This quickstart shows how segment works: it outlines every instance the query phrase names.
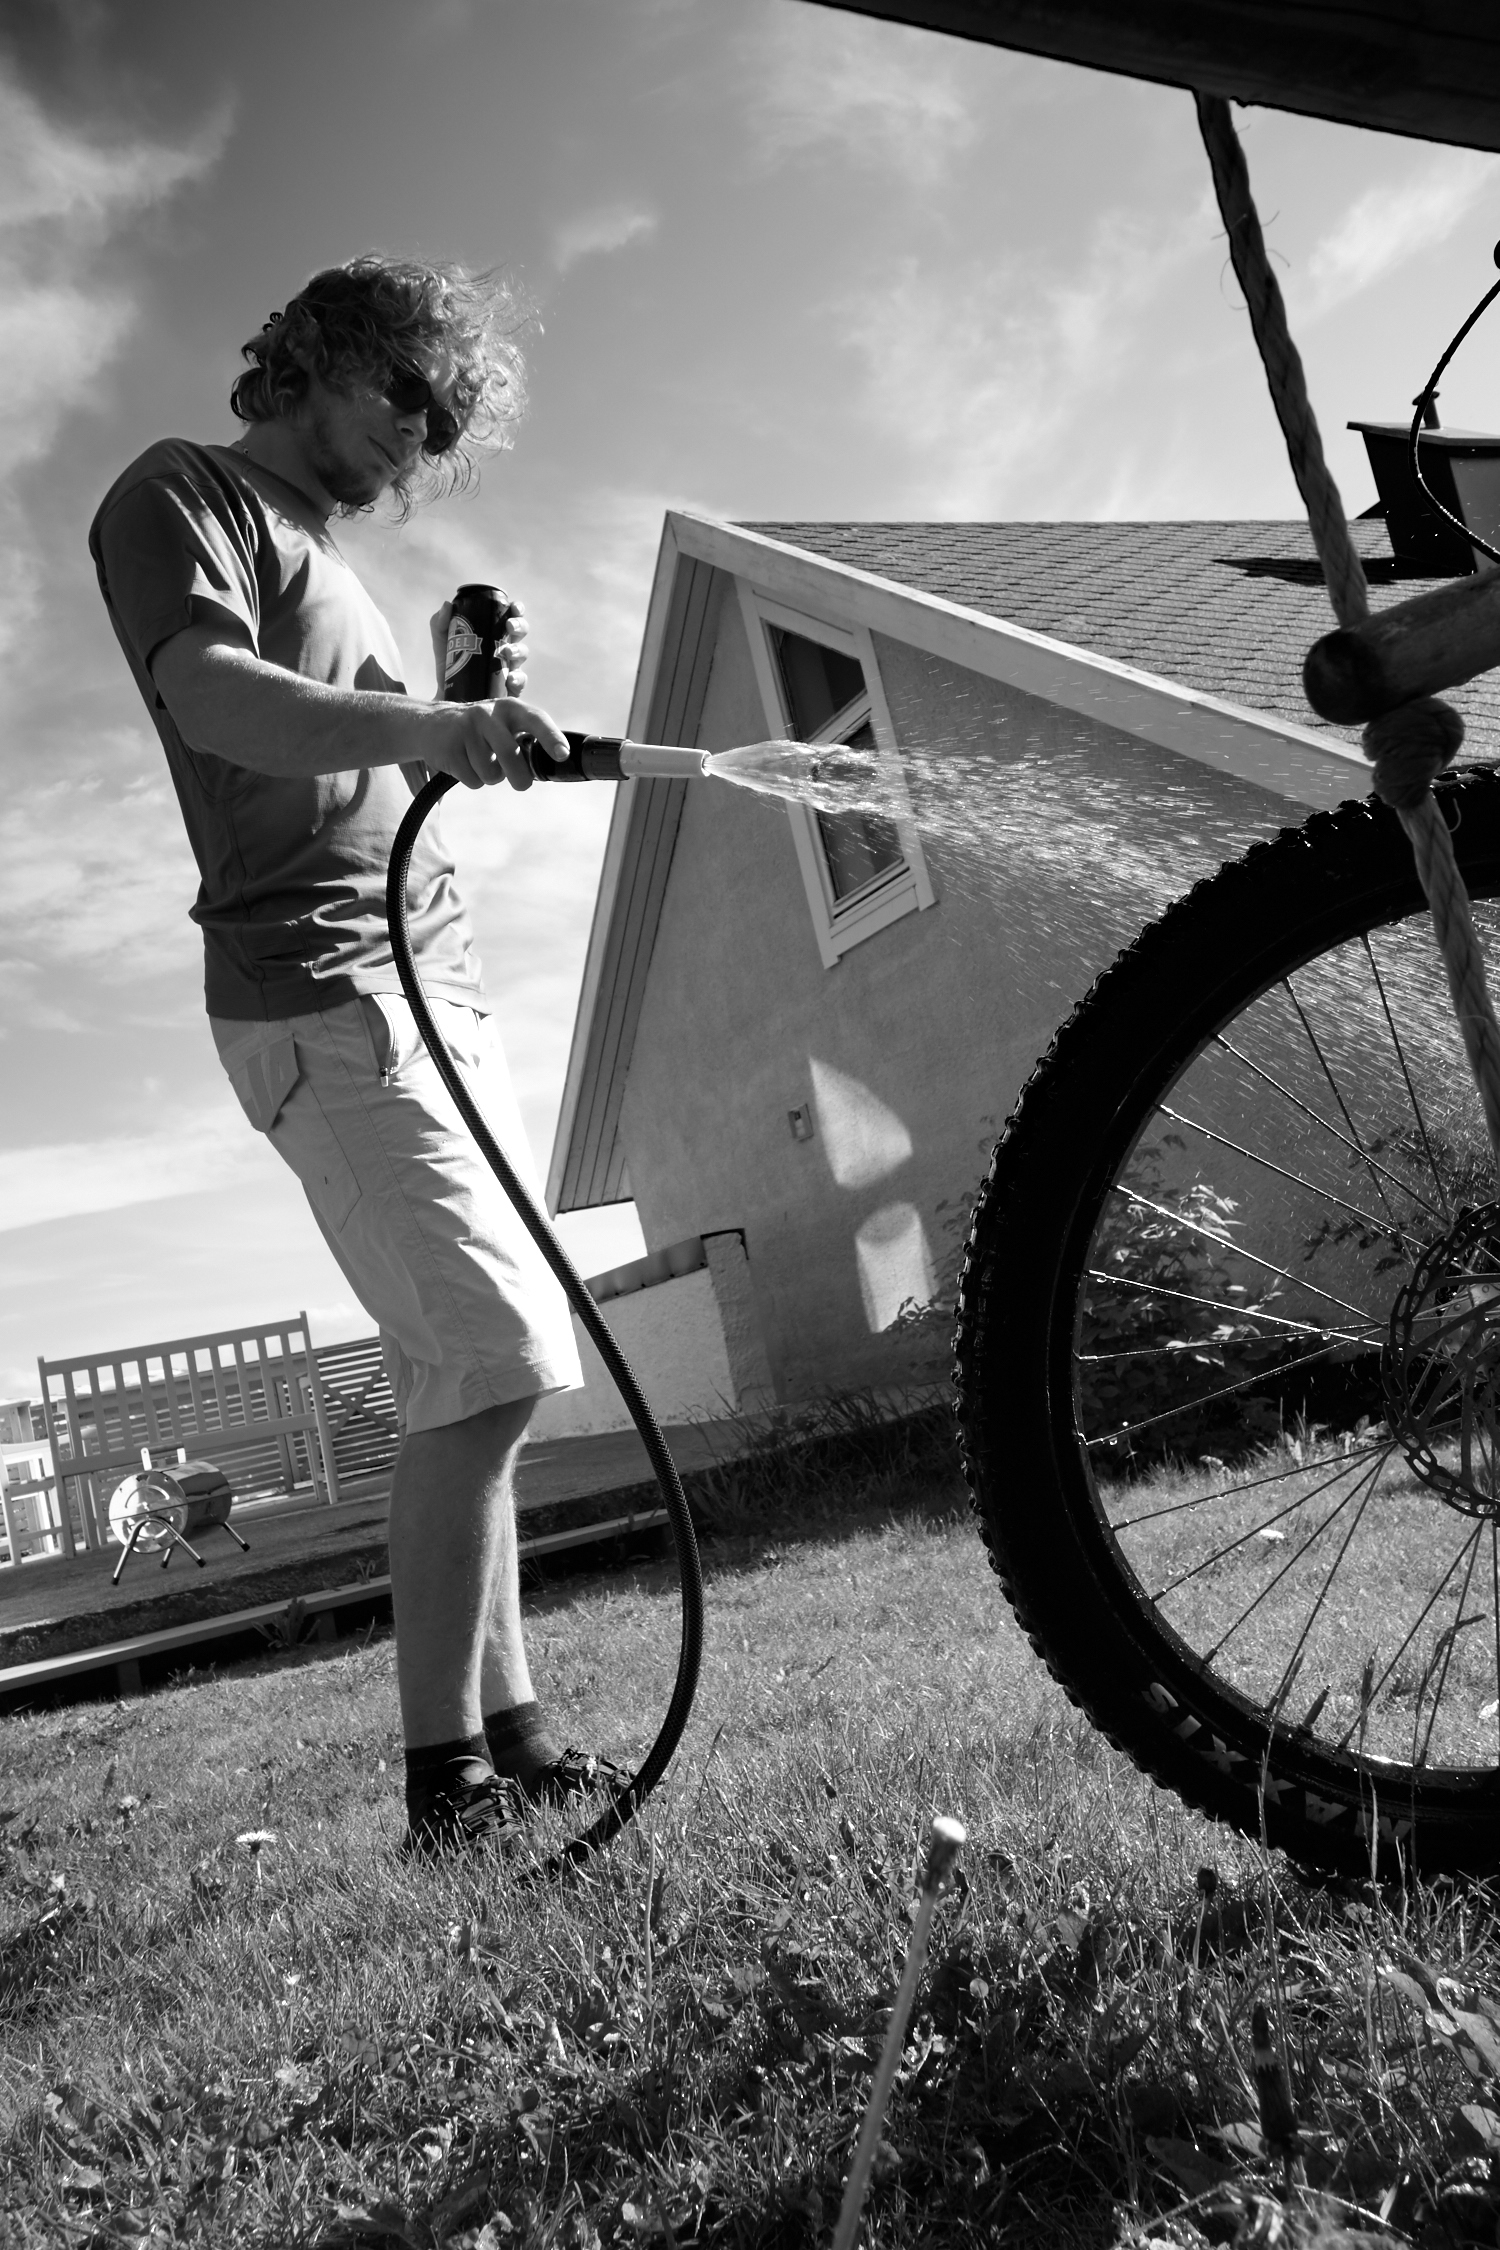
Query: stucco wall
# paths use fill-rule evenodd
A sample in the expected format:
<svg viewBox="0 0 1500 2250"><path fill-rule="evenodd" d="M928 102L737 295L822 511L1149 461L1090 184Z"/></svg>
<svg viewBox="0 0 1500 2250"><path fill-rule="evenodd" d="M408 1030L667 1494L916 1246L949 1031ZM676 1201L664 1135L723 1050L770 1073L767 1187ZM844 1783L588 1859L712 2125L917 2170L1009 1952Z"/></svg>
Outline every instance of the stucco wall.
<svg viewBox="0 0 1500 2250"><path fill-rule="evenodd" d="M700 1271L612 1301L602 1309L608 1326L624 1350L659 1421L674 1423L722 1419L734 1410L734 1386L708 1271ZM629 1427L629 1415L597 1351L574 1318L585 1387L542 1399L532 1418L529 1435L534 1440L579 1436Z"/></svg>
<svg viewBox="0 0 1500 2250"><path fill-rule="evenodd" d="M951 1273L969 1197L996 1131L1055 1030L1098 972L1160 906L1249 841L1298 817L1284 800L886 640L876 641L882 680L908 770L938 904L888 927L823 968L784 808L714 782L688 792L621 1114L631 1178L648 1245L718 1228L742 1227L777 1394L793 1401L833 1388L900 1381L908 1355L884 1322L906 1279ZM765 728L740 610L724 603L699 740L710 749L757 738ZM811 1141L793 1139L787 1112L810 1102L816 1122Z"/></svg>
<svg viewBox="0 0 1500 2250"><path fill-rule="evenodd" d="M609 1329L623 1349L658 1419L666 1423L708 1422L764 1409L773 1399L770 1372L753 1307L745 1248L736 1232L710 1237L705 1244L707 1264L695 1272L609 1300L601 1309ZM574 1328L584 1379L583 1387L541 1400L529 1425L532 1440L587 1435L629 1427L631 1418L599 1354L575 1317Z"/></svg>

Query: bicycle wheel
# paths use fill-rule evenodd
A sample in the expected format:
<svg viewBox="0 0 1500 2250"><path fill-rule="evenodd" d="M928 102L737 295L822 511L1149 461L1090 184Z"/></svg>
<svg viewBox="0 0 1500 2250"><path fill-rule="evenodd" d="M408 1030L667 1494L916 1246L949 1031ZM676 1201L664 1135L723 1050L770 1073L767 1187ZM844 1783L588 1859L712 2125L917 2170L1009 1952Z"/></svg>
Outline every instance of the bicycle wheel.
<svg viewBox="0 0 1500 2250"><path fill-rule="evenodd" d="M1197 1806L1323 1870L1354 1872L1401 1858L1424 1874L1500 1866L1500 1208L1491 1159L1407 844L1394 814L1361 802L1255 847L1168 911L1097 981L1034 1074L1000 1141L978 1202L961 1275L955 1370L965 1471L995 1569L1031 1641L1075 1701L1141 1768ZM1475 769L1439 788L1488 955L1500 959L1500 778Z"/></svg>

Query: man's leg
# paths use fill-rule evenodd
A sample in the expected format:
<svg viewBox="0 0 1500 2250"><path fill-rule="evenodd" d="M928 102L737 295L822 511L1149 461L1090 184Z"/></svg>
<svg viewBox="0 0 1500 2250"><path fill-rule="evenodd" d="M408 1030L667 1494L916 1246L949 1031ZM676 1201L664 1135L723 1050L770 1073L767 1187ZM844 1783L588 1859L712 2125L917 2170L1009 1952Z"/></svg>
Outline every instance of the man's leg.
<svg viewBox="0 0 1500 2250"><path fill-rule="evenodd" d="M389 1542L402 1722L408 1750L478 1736L485 1713L531 1701L532 1690L522 1638L511 1480L515 1456L534 1404L528 1397L437 1428L409 1433L398 1458L390 1500Z"/></svg>
<svg viewBox="0 0 1500 2250"><path fill-rule="evenodd" d="M534 1696L521 1627L518 1537L512 1497L495 1552L481 1662L481 1708L486 1719L533 1701Z"/></svg>

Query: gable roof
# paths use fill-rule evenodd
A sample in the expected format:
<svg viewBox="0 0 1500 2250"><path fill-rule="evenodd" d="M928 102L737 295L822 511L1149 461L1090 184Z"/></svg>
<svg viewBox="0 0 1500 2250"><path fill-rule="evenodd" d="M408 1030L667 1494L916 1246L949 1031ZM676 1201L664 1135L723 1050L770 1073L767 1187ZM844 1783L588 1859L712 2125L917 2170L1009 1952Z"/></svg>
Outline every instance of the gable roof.
<svg viewBox="0 0 1500 2250"><path fill-rule="evenodd" d="M627 732L635 740L695 742L716 635L716 592L731 574L829 623L858 623L1286 795L1300 805L1330 805L1369 786L1356 731L1312 722L1300 690L1303 652L1333 623L1305 523L734 524L675 510L666 517ZM617 1124L687 783L633 780L619 785L596 904L547 1191L554 1212L627 1199L631 1191ZM1374 607L1406 597L1424 583L1398 578L1378 521L1351 526L1368 566ZM1486 680L1453 695L1469 725L1468 755L1500 755L1500 698Z"/></svg>
<svg viewBox="0 0 1500 2250"><path fill-rule="evenodd" d="M742 528L1088 649L1357 748L1360 730L1325 726L1311 715L1301 689L1301 660L1312 642L1335 626L1306 522L1200 522L849 524L755 523ZM1359 518L1350 526L1378 609L1442 583L1398 572L1380 521ZM1500 696L1487 678L1446 694L1466 718L1466 755L1500 758Z"/></svg>

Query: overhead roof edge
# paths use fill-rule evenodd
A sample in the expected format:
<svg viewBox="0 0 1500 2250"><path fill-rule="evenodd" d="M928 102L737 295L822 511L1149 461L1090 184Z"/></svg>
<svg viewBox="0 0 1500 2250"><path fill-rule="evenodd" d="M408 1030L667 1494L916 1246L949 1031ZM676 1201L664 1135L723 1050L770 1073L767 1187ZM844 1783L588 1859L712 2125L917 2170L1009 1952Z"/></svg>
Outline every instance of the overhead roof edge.
<svg viewBox="0 0 1500 2250"><path fill-rule="evenodd" d="M1127 8L1115 0L817 0L819 4L1118 74L1408 137L1500 151L1500 13L1489 0L1314 0L1132 0Z"/></svg>

